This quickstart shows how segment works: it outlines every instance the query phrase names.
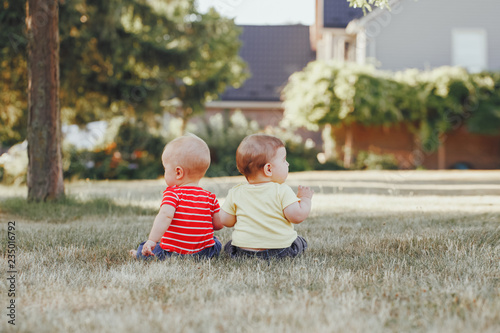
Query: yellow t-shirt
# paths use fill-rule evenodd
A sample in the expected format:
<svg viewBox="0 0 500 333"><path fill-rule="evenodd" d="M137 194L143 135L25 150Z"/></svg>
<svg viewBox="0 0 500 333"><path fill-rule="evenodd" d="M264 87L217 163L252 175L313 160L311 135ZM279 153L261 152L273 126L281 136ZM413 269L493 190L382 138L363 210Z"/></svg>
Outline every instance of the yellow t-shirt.
<svg viewBox="0 0 500 333"><path fill-rule="evenodd" d="M270 182L258 185L252 185L247 183L234 186L229 192L222 207L225 212L232 215L236 215L236 222L232 236L232 245L240 247L253 248L262 248L269 249L289 247L296 238L297 234L292 223L290 223L284 216L283 209L299 200L294 192L288 185Z"/></svg>

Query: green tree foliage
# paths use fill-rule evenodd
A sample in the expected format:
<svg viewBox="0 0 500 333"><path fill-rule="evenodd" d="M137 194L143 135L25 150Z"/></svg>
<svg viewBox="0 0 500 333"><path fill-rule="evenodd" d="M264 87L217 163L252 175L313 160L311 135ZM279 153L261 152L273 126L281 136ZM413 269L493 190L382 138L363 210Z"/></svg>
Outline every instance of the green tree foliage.
<svg viewBox="0 0 500 333"><path fill-rule="evenodd" d="M293 74L284 90L285 110L285 120L297 126L305 126L311 130L317 130L322 124L349 124L356 122L366 125L387 125L403 119L403 114L395 105L395 100L399 95L398 91L403 87L400 83L390 78L389 74L382 72L377 72L373 66L366 65L362 66L350 63L329 63L317 61L310 63L304 70Z"/></svg>
<svg viewBox="0 0 500 333"><path fill-rule="evenodd" d="M192 59L189 63L189 67L179 72L174 87L174 98L169 101L164 101L164 105L174 105L167 110L183 120L181 133L185 131L187 121L193 116L203 111L205 102L216 99L219 94L223 93L228 85L236 87L240 86L247 76L244 72L245 64L238 55L240 44L238 37L241 32L240 28L236 28L232 20L222 18L214 9L210 9L206 14L190 14L189 19L192 26L192 35L191 42L193 46ZM182 105L179 109L176 105Z"/></svg>
<svg viewBox="0 0 500 333"><path fill-rule="evenodd" d="M479 102L473 100L468 106L470 110L470 117L467 121L468 129L473 132L494 135L500 133L500 72L497 72L489 74L485 73L479 74L474 79L479 82L484 82L481 89L478 90Z"/></svg>
<svg viewBox="0 0 500 333"><path fill-rule="evenodd" d="M24 36L25 27L24 20L26 13L26 9L25 2L12 0L8 1L5 0L0 3L0 124L0 147L3 145L10 146L22 140L26 135L27 111L27 57L26 52L27 40Z"/></svg>
<svg viewBox="0 0 500 333"><path fill-rule="evenodd" d="M239 32L232 20L223 18L213 10L203 14L196 11L195 0L68 0L60 2L60 69L61 85L60 94L63 122L83 124L98 119L104 119L123 114L143 117L168 110L172 104L183 105L186 110L187 117L202 110L201 106L208 99L213 98L228 85L240 85L244 79L244 62L238 57L239 43ZM26 102L26 69L25 2L17 0L3 0L0 15L0 50L2 57L1 107L2 120L10 124L25 124ZM26 135L20 127L11 126L0 131L2 142L13 143Z"/></svg>
<svg viewBox="0 0 500 333"><path fill-rule="evenodd" d="M283 92L285 107L285 122L298 127L303 126L315 130L324 124L339 125L348 125L354 122L367 126L378 125L388 126L399 123L405 123L419 135L423 148L429 152L438 149L440 135L465 124L471 132L483 134L500 134L500 75L496 73L469 74L463 68L443 67L427 72L409 70L393 73L376 70L373 66L350 63L321 62L317 61L309 64L303 71L293 74Z"/></svg>

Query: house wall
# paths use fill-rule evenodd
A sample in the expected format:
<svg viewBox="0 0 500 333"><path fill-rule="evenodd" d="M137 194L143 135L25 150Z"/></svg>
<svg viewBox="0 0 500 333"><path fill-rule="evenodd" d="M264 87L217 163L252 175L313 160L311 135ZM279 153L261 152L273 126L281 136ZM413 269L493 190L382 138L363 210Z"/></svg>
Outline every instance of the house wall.
<svg viewBox="0 0 500 333"><path fill-rule="evenodd" d="M337 143L336 152L339 159L343 160L344 156L343 147L345 143L347 131L351 130L352 140L352 153L355 157L360 150L369 151L379 154L393 154L396 158L401 169L413 169L418 166L422 166L428 169L439 169L438 152L428 153L422 150L416 138L405 125L398 125L386 128L379 126L367 127L356 124L352 124L348 130L343 126L334 128L334 138ZM463 126L456 130L447 134L443 139L442 149L444 169L453 168L458 163L464 163L474 169L500 169L500 136L494 136L480 135L469 133Z"/></svg>
<svg viewBox="0 0 500 333"><path fill-rule="evenodd" d="M357 124L353 124L348 127L342 125L332 128L333 137L336 144L335 148L337 159L344 161L344 153L347 135L351 135L352 139L352 162L354 158L360 151L369 151L378 154L393 154L396 158L399 164L400 168L407 169L414 169L412 152L414 151L416 146L414 137L410 132L405 125L397 125L389 127L375 126L368 127Z"/></svg>
<svg viewBox="0 0 500 333"><path fill-rule="evenodd" d="M417 0L401 0L399 4L394 5L391 12L387 11L366 21L365 25L368 42L366 52L368 57L376 58L380 65L380 69L395 70L402 70L408 68L427 69L452 64L452 29L463 28L484 28L487 32L487 65L489 70L500 70L500 37L498 19L500 11L500 0Z"/></svg>

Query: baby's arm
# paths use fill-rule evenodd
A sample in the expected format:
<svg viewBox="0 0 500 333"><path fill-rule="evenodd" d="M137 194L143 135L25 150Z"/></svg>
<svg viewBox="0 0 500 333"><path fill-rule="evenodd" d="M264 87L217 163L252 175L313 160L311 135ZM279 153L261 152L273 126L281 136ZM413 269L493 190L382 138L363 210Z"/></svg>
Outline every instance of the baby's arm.
<svg viewBox="0 0 500 333"><path fill-rule="evenodd" d="M161 238L168 228L171 222L175 212L175 207L168 205L162 205L159 212L156 217L152 228L149 235L148 239L143 246L142 253L145 256L149 256L153 255L152 250L155 248L156 244Z"/></svg>
<svg viewBox="0 0 500 333"><path fill-rule="evenodd" d="M228 213L221 209L220 214L220 219L224 227L233 227L236 222L236 216Z"/></svg>
<svg viewBox="0 0 500 333"><path fill-rule="evenodd" d="M223 228L224 228L224 226L222 222L220 217L220 213L218 212L214 214L212 222L214 231L215 230L219 230Z"/></svg>
<svg viewBox="0 0 500 333"><path fill-rule="evenodd" d="M308 216L310 212L311 208L311 199L314 193L314 192L311 188L303 186L299 186L297 196L301 200L294 203L284 208L283 212L287 220L292 223L297 224L303 222Z"/></svg>

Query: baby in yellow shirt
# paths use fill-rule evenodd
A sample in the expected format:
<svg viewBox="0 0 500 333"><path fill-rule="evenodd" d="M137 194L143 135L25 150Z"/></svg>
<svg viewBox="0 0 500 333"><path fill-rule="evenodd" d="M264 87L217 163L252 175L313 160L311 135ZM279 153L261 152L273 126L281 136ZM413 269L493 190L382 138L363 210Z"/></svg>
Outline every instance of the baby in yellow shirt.
<svg viewBox="0 0 500 333"><path fill-rule="evenodd" d="M311 200L314 192L310 187L299 186L297 196L289 186L284 183L288 175L288 163L286 159L286 150L282 141L274 136L259 134L255 134L246 137L240 144L236 153L236 162L238 170L246 177L248 183L237 185L230 190L220 212L221 222L227 227L233 227L232 240L225 244L224 251L232 257L246 257L272 258L294 257L305 251L308 242L302 237L297 235L293 225L303 222L309 215L311 208Z"/></svg>

